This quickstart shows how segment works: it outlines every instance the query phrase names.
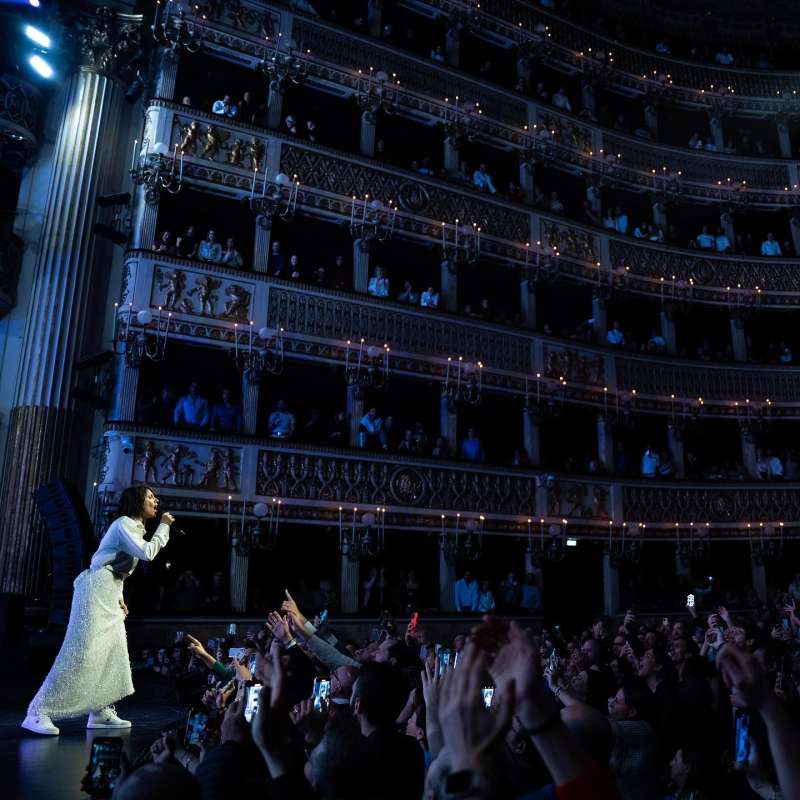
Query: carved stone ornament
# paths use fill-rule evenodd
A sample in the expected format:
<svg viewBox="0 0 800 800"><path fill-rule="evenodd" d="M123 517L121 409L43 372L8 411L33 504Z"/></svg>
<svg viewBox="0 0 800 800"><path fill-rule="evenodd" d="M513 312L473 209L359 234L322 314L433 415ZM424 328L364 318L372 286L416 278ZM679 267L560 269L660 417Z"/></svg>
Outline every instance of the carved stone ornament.
<svg viewBox="0 0 800 800"><path fill-rule="evenodd" d="M138 15L118 14L108 7L101 7L97 9L95 18L83 30L80 37L80 53L83 68L111 76L115 76L128 67L131 61L138 56L142 46L142 17Z"/></svg>
<svg viewBox="0 0 800 800"><path fill-rule="evenodd" d="M409 467L403 467L396 470L391 478L391 490L393 495L401 505L414 506L422 502L425 491L425 482L421 473L416 469Z"/></svg>

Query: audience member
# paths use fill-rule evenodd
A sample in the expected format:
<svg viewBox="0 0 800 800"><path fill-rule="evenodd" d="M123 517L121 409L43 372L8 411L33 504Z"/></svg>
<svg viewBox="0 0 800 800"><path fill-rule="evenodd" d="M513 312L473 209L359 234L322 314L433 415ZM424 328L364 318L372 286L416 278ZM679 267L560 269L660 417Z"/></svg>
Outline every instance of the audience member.
<svg viewBox="0 0 800 800"><path fill-rule="evenodd" d="M222 247L220 243L216 241L216 230L209 230L205 239L201 241L198 250L198 260L215 263L220 263L222 256Z"/></svg>
<svg viewBox="0 0 800 800"><path fill-rule="evenodd" d="M199 429L205 428L209 422L209 402L199 394L199 384L195 381L190 384L188 393L179 399L175 407L173 419L175 425L185 427Z"/></svg>
<svg viewBox="0 0 800 800"><path fill-rule="evenodd" d="M295 431L296 421L295 416L292 412L288 410L288 404L285 399L279 399L276 405L276 410L271 413L268 419L268 435L274 438L282 438L287 439L292 437Z"/></svg>

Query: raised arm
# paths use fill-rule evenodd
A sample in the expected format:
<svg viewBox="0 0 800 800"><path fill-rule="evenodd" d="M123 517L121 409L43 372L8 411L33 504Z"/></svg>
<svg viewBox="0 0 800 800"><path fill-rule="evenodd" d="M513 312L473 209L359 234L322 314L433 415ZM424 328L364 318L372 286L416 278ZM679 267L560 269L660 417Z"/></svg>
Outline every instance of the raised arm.
<svg viewBox="0 0 800 800"><path fill-rule="evenodd" d="M123 516L118 519L117 536L119 549L128 554L143 561L152 561L169 539L170 526L175 519L166 511L161 518L161 522L150 541L145 541L140 532L140 528L132 518Z"/></svg>

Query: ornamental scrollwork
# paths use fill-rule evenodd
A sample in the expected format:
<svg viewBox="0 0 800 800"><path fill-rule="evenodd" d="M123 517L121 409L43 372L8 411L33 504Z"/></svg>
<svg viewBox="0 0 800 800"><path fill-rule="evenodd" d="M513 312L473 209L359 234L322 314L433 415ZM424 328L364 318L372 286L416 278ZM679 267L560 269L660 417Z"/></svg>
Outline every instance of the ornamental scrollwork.
<svg viewBox="0 0 800 800"><path fill-rule="evenodd" d="M85 27L80 36L79 45L83 67L92 71L114 76L129 68L132 61L140 58L142 43L142 16L118 14L108 7L99 7L96 12L94 20Z"/></svg>
<svg viewBox="0 0 800 800"><path fill-rule="evenodd" d="M544 350L545 375L556 380L563 379L581 384L600 385L605 384L605 361L602 355L598 353L586 352L571 348L556 347L546 344Z"/></svg>
<svg viewBox="0 0 800 800"><path fill-rule="evenodd" d="M588 231L576 228L563 224L542 220L542 237L545 245L557 253L575 257L580 259L594 262L597 258L597 237Z"/></svg>
<svg viewBox="0 0 800 800"><path fill-rule="evenodd" d="M132 480L160 486L170 486L184 488L201 488L205 490L237 492L241 458L241 449L229 447L219 447L195 442L191 448L181 441L171 442L147 438L143 439L136 438Z"/></svg>

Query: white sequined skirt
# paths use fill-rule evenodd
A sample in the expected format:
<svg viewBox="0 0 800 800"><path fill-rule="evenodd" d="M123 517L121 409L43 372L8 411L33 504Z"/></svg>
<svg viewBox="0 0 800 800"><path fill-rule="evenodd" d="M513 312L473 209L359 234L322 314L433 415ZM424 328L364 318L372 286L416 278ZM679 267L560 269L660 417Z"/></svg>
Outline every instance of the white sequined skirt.
<svg viewBox="0 0 800 800"><path fill-rule="evenodd" d="M51 669L29 707L28 714L45 714L54 719L74 717L104 708L134 692L123 613L118 602L122 596L123 581L116 577L110 569L104 568L95 571L85 570L74 580L74 591L69 620L62 646Z"/></svg>

